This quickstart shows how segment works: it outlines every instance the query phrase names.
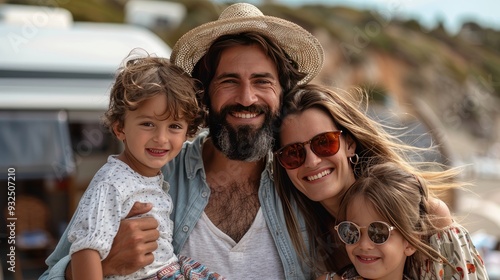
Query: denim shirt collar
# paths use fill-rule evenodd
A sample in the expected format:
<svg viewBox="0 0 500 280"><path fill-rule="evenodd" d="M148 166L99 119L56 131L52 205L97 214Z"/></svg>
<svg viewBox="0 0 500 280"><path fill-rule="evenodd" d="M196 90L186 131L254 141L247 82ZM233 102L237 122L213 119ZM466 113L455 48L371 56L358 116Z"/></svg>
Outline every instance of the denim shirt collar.
<svg viewBox="0 0 500 280"><path fill-rule="evenodd" d="M206 179L206 175L204 171L203 160L198 160L202 158L202 150L203 144L209 133L208 129L203 129L196 138L194 138L190 149L186 149L186 158L188 159L186 162L186 171L188 179L194 179L198 171L200 171L202 176L205 181ZM187 143L183 144L187 146Z"/></svg>

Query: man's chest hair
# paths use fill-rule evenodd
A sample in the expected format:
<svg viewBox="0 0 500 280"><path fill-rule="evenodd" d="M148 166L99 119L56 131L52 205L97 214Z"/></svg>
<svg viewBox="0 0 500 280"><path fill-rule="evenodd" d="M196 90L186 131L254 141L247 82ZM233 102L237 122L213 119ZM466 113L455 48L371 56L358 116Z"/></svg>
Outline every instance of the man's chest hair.
<svg viewBox="0 0 500 280"><path fill-rule="evenodd" d="M251 226L256 216L260 206L258 195L258 189L259 185L251 184L233 183L226 186L218 186L214 188L211 187L211 192L208 204L205 209L205 212L214 225L237 242L241 239Z"/></svg>

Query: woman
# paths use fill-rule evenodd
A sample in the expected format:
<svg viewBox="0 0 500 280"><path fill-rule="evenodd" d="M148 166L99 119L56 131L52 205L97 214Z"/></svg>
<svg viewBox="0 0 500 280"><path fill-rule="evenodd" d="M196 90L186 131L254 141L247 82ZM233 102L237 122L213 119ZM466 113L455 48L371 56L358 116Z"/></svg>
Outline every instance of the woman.
<svg viewBox="0 0 500 280"><path fill-rule="evenodd" d="M387 133L380 125L366 116L358 107L364 100L357 102L345 92L334 92L328 88L315 85L304 85L297 88L285 96L281 114L281 122L277 142L274 165L275 184L283 204L287 227L297 250L304 260L318 270L337 271L349 264L349 260L334 232L335 218L338 214L341 198L346 191L356 180L359 172L374 164L393 162L406 172L413 174L426 183L431 190L457 187L459 183L454 182L457 170L444 169L438 164L429 163L422 167L409 161L409 153L420 149L406 145ZM476 266L475 272L464 270L464 279L488 279L483 263L464 228L454 222L447 205L436 197L430 197L428 211L435 217L434 222L435 226L444 230L447 234L430 236L429 242L456 267L467 267L468 261ZM421 272L423 278L433 272L436 280L442 267L422 267ZM299 233L303 218L309 236L307 244ZM295 204L302 216L298 218L294 213Z"/></svg>

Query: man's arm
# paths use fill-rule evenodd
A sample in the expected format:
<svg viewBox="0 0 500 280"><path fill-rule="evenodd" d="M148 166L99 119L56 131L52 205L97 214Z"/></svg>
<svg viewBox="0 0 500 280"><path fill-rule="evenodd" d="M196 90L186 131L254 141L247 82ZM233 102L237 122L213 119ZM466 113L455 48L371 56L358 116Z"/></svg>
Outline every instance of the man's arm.
<svg viewBox="0 0 500 280"><path fill-rule="evenodd" d="M120 224L118 232L113 241L112 247L107 257L102 261L103 273L105 276L116 275L126 275L134 272L147 265L151 264L154 260L153 252L158 248L157 241L159 237L158 222L154 217L143 217L123 220ZM151 204L140 203L136 202L127 217L132 217L149 212L152 208Z"/></svg>
<svg viewBox="0 0 500 280"><path fill-rule="evenodd" d="M112 275L124 275L132 273L154 261L152 253L157 247L157 240L159 236L158 228L158 222L153 217L142 217L144 218L129 219L123 220L120 224L119 230L113 241L112 247L107 257L102 262L103 273L105 276ZM67 239L67 232L65 231L58 245L55 250L49 257L46 262L49 266L48 270L41 275L39 280L54 279L60 280L67 279L72 279L71 268L71 264L69 256L69 249L71 245ZM153 205L136 202L127 216L129 218L149 212Z"/></svg>

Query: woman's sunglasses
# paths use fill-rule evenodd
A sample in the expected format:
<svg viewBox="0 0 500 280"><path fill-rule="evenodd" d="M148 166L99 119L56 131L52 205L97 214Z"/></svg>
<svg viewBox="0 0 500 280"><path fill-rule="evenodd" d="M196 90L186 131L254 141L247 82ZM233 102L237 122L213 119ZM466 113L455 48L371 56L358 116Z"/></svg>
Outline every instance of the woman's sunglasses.
<svg viewBox="0 0 500 280"><path fill-rule="evenodd" d="M395 229L394 227L384 222L380 221L376 221L371 223L366 227L361 227L354 223L349 221L345 221L340 223L334 227L337 232L339 237L341 241L348 245L352 245L357 243L361 237L361 228L367 228L367 232L368 236L372 242L378 245L384 244L389 238L391 234L391 231Z"/></svg>
<svg viewBox="0 0 500 280"><path fill-rule="evenodd" d="M337 131L334 131L322 133L315 136L309 140L302 143L295 143L289 144L279 149L275 154L280 164L287 169L294 169L300 167L305 162L306 156L306 152L305 145L310 143L310 147L313 153L320 157L326 157L335 155L338 151L340 146L340 140L339 138L342 132L341 130Z"/></svg>

